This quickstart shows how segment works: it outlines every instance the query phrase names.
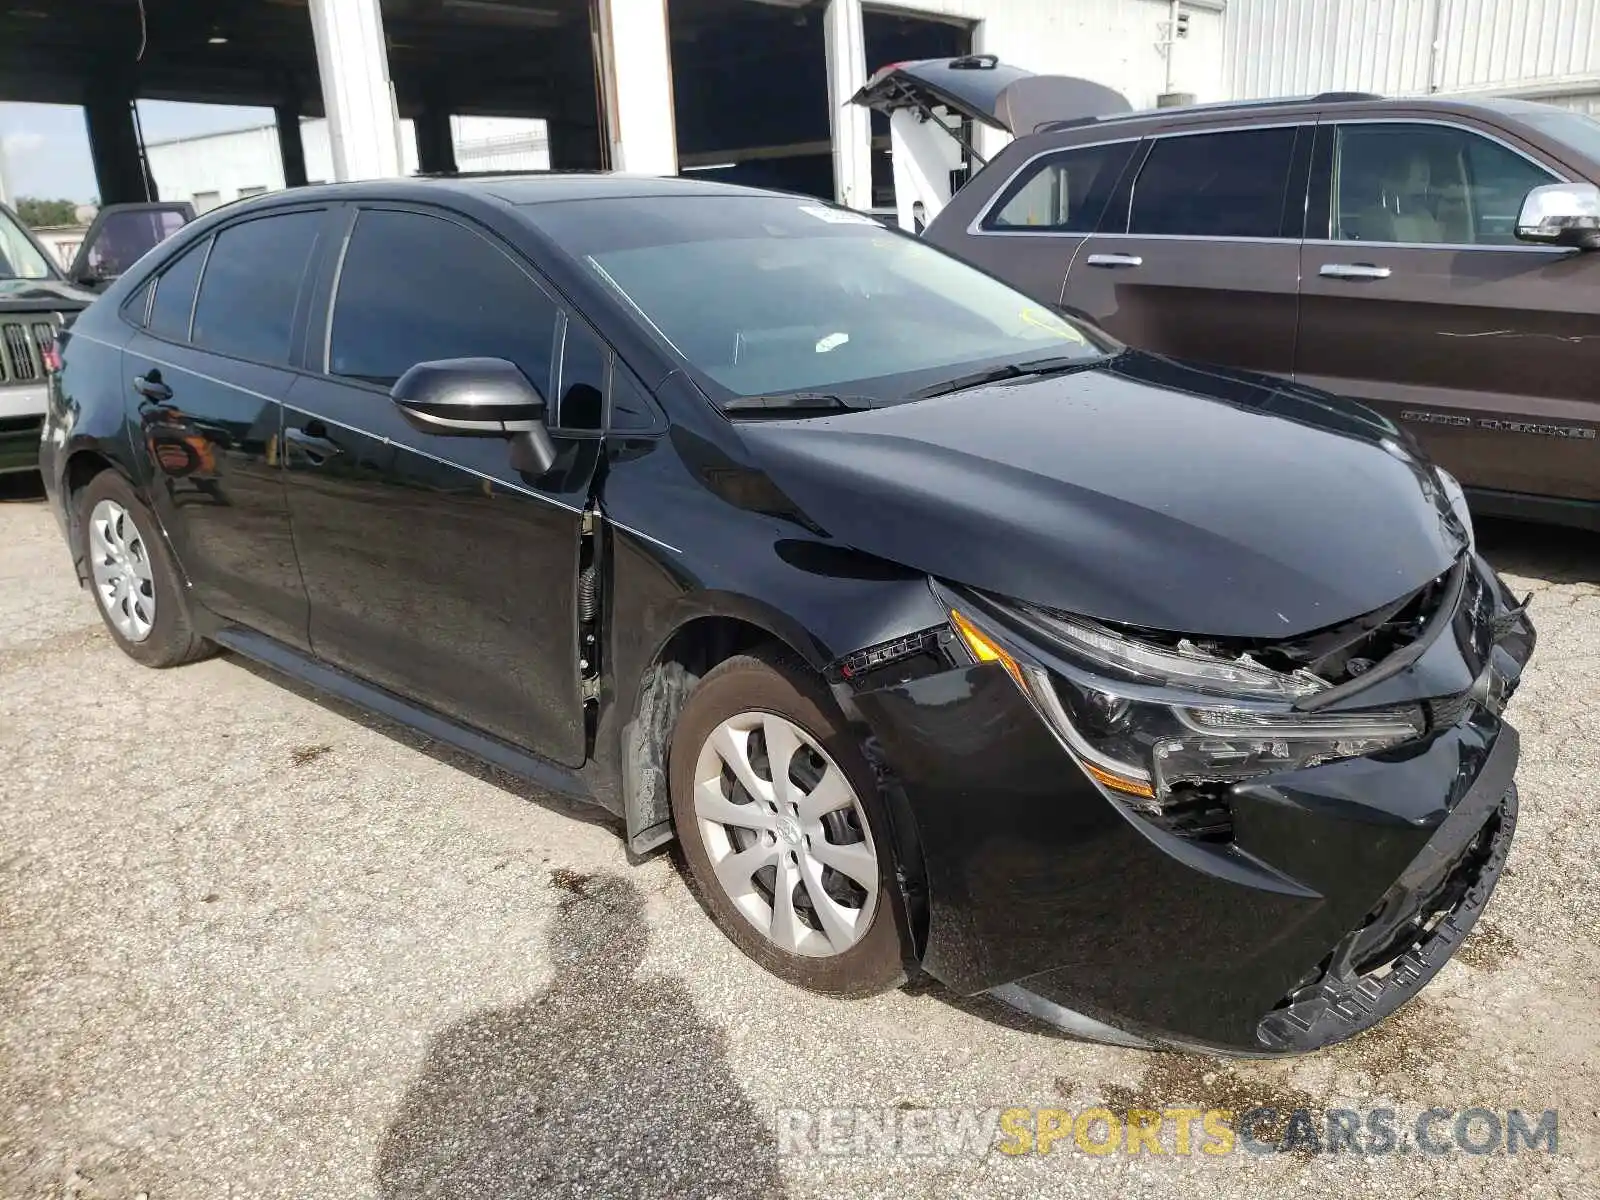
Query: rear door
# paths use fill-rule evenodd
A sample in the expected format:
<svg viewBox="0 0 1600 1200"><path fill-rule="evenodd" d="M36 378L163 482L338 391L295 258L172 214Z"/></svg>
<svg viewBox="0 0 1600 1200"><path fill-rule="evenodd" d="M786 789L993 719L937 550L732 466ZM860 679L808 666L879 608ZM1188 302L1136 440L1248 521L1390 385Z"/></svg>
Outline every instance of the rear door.
<svg viewBox="0 0 1600 1200"><path fill-rule="evenodd" d="M929 241L978 265L1044 303L1059 303L1072 256L1098 225L1114 192L1140 146L1138 138L1045 150L1023 159L969 225L959 220L959 205L939 215L926 234ZM1009 155L993 162L971 187L982 187L990 172L1005 171Z"/></svg>
<svg viewBox="0 0 1600 1200"><path fill-rule="evenodd" d="M1600 337L1600 254L1520 244L1514 237L1515 220L1526 191L1567 176L1506 132L1427 117L1414 118L1346 121L1324 126L1319 140L1302 265L1302 318L1295 377L1304 382L1368 401L1415 433L1433 457L1469 486L1510 492L1600 500Z"/></svg>
<svg viewBox="0 0 1600 1200"><path fill-rule="evenodd" d="M541 284L531 266L482 227L442 209L374 205L352 210L344 248L323 288L332 294L315 318L306 367L286 412L283 459L298 556L310 601L310 642L316 656L394 692L567 766L582 764L585 754L576 592L582 522L597 459L607 355ZM423 433L409 425L388 395L393 381L417 362L480 355L510 359L552 402L549 423L559 456L551 472L533 479L513 468L507 439Z"/></svg>
<svg viewBox="0 0 1600 1200"><path fill-rule="evenodd" d="M1288 123L1243 128L1174 130L1151 137L1131 185L1118 189L1097 233L1081 244L1073 255L1061 301L1132 346L1191 360L1288 375L1293 369L1298 305L1299 243L1313 126Z"/></svg>
<svg viewBox="0 0 1600 1200"><path fill-rule="evenodd" d="M198 601L213 613L302 648L306 646L307 604L296 563L278 457L282 402L296 382L290 352L309 302L308 276L327 211L310 208L276 212L229 224L181 254L156 279L153 293L141 287L129 316L142 326L122 352L132 418L151 466L150 496Z"/></svg>

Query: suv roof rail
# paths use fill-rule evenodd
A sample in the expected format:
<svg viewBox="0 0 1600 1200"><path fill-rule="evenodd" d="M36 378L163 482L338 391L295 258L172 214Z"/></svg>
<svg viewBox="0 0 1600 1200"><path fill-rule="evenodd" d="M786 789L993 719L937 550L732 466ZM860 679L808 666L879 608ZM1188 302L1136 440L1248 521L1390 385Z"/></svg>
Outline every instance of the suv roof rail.
<svg viewBox="0 0 1600 1200"><path fill-rule="evenodd" d="M1332 91L1312 95L1207 102L1166 108L1143 109L1122 113L1083 117L1045 123L1034 132L1055 131L1088 125L1199 113L1224 112L1245 109L1261 109L1268 110L1331 102L1350 101L1383 100L1387 98L1377 93L1347 91Z"/></svg>

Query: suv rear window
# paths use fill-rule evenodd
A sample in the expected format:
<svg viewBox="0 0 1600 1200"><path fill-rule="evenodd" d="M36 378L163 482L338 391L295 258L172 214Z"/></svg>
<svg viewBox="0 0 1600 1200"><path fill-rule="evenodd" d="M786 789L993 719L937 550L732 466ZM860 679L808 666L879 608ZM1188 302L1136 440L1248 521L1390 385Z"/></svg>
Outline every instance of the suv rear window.
<svg viewBox="0 0 1600 1200"><path fill-rule="evenodd" d="M1040 157L1024 168L1009 186L1004 197L984 223L984 229L1089 233L1094 231L1114 187L1138 143L1131 141L1063 150Z"/></svg>
<svg viewBox="0 0 1600 1200"><path fill-rule="evenodd" d="M1215 237L1267 238L1280 236L1286 190L1290 174L1296 135L1294 126L1277 126L1260 129L1164 136L1155 142L1135 182L1127 231L1134 234Z"/></svg>

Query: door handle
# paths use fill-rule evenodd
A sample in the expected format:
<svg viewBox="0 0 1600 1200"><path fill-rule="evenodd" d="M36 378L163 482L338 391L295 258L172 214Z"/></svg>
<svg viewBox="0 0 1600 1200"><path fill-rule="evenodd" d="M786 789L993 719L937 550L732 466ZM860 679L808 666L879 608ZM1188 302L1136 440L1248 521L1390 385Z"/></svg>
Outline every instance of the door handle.
<svg viewBox="0 0 1600 1200"><path fill-rule="evenodd" d="M321 421L311 420L303 427L287 427L284 432L284 445L286 454L293 454L305 459L311 466L320 466L343 453L342 448L326 437L326 428Z"/></svg>
<svg viewBox="0 0 1600 1200"><path fill-rule="evenodd" d="M1134 268L1142 266L1142 257L1138 255L1115 253L1095 253L1089 255L1085 261L1088 266L1100 268Z"/></svg>
<svg viewBox="0 0 1600 1200"><path fill-rule="evenodd" d="M1322 265L1318 273L1322 277L1357 281L1385 279L1391 277L1391 269L1369 263L1357 263L1351 264L1331 263Z"/></svg>
<svg viewBox="0 0 1600 1200"><path fill-rule="evenodd" d="M172 389L163 382L159 371L154 369L143 375L135 376L132 381L132 387L139 394L153 401L160 403L170 400L173 395Z"/></svg>

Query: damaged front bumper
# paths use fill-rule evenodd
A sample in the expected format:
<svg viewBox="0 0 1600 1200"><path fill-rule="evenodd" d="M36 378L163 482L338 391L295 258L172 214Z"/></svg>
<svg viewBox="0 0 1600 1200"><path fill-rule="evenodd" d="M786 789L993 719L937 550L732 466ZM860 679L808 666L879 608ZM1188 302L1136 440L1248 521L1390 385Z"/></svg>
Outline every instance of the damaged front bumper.
<svg viewBox="0 0 1600 1200"><path fill-rule="evenodd" d="M1499 716L1534 646L1532 625L1487 566L1475 558L1455 610L1438 614L1449 624L1399 670L1376 671L1370 686L1341 697L1336 709L1420 702L1429 716L1424 736L1377 753L1254 778L1226 789L1227 827L1197 835L1149 819L1089 778L999 663L951 665L905 678L856 679L854 703L874 736L903 843L916 846L916 866L905 873L908 908L923 968L960 994L987 992L1082 1036L1133 1045L1160 1045L1252 1055L1305 1052L1341 1040L1385 1018L1429 980L1473 926L1503 868L1516 820L1517 735Z"/></svg>

